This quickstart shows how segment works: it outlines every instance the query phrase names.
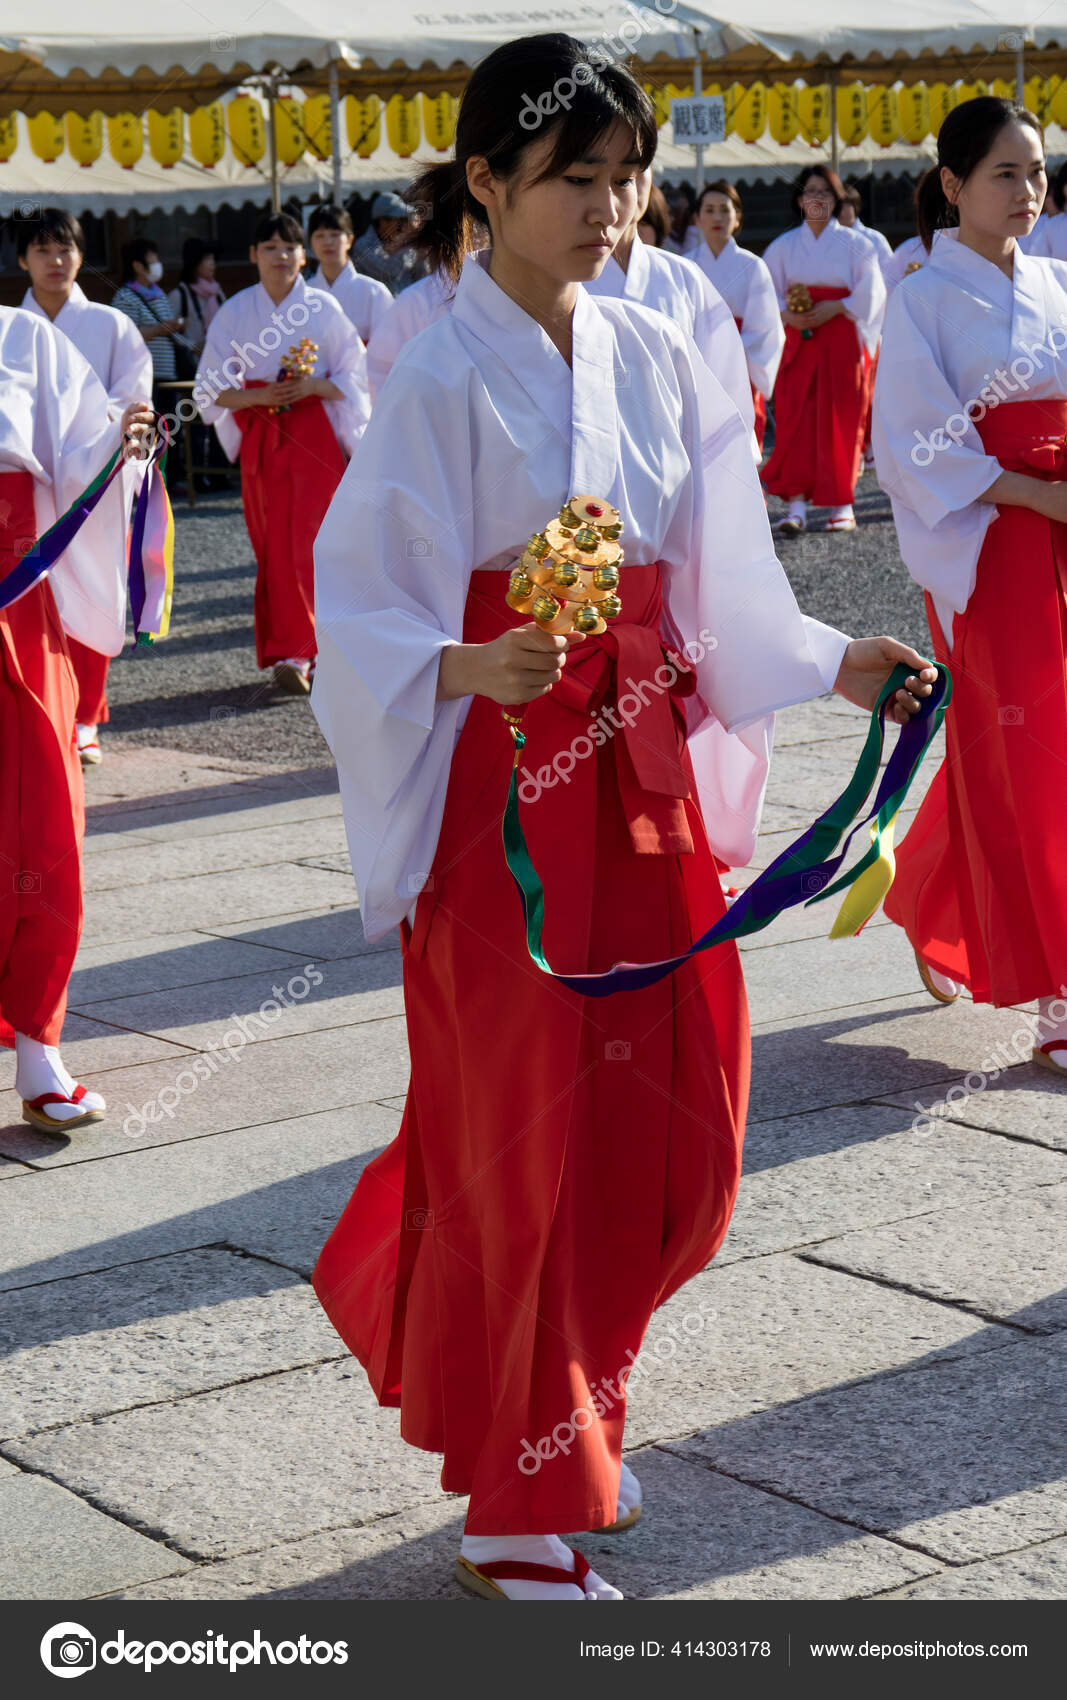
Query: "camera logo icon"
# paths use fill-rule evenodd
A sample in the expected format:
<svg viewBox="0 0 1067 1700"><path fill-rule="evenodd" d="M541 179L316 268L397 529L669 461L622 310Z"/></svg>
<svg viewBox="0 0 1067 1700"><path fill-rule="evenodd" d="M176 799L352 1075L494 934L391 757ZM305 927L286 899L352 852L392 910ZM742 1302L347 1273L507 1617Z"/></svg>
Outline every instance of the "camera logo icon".
<svg viewBox="0 0 1067 1700"><path fill-rule="evenodd" d="M83 1625L72 1622L65 1622L53 1626L42 1639L40 1650L42 1662L51 1673L61 1678L74 1678L96 1667L96 1639Z"/></svg>

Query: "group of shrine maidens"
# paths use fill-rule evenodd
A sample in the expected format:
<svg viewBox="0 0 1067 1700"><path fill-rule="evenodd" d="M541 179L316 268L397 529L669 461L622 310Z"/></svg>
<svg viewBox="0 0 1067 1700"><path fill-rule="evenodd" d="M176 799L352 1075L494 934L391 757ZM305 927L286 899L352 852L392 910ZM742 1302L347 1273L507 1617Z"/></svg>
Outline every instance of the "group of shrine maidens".
<svg viewBox="0 0 1067 1700"><path fill-rule="evenodd" d="M947 696L947 754L903 843L885 911L908 932L925 986L941 1002L1039 1003L1038 1062L1067 1073L1067 907L1060 895L1067 747L1067 264L1036 228L1046 190L1042 130L1030 113L991 96L955 108L917 195L918 236L895 253L857 218L856 199L826 166L807 167L792 190L796 224L758 256L739 244L744 208L731 183L703 187L689 232L672 239L652 171L657 135L653 104L629 72L557 33L498 47L474 70L459 107L454 155L413 184L420 276L388 301L351 267L348 215L322 208L310 236L321 272L305 285L303 229L285 214L264 219L252 250L260 281L219 306L206 332L195 398L242 469L243 504L257 564L257 661L310 701L336 761L364 932L371 943L400 928L411 1078L399 1136L368 1164L313 1274L320 1302L412 1445L443 1455L441 1487L469 1500L456 1571L466 1588L490 1600L615 1600L623 1596L560 1537L567 1531L619 1532L642 1516L641 1487L624 1461L625 1381L655 1309L712 1260L726 1234L738 1186L751 1060L746 993L719 873L752 860L778 710L831 691L899 725L901 748ZM103 1104L65 1075L56 1047L78 927L80 803L70 639L107 655L121 642L121 563L102 504L53 573L0 615L4 868L40 874L0 900L0 1037L18 1048L18 1089L39 1126L99 1116ZM1 315L0 510L8 550L68 505L123 436L133 456L149 423L143 378L77 295L57 313ZM903 561L926 594L933 660L890 637L852 638L801 613L776 555L765 491L786 502L781 532L796 535L820 507L831 532L854 530L853 494L866 451L891 499ZM524 100L549 114L533 131L515 124Z"/></svg>

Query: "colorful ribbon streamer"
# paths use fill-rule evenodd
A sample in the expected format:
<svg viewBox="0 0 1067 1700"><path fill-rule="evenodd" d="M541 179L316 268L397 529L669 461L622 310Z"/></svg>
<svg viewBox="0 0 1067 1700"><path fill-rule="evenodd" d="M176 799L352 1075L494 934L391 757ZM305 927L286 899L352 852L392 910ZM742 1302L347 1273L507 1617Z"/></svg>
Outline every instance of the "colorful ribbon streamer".
<svg viewBox="0 0 1067 1700"><path fill-rule="evenodd" d="M164 425L150 454L135 507L128 539L128 563L132 611L137 643L148 643L167 634L173 587L173 517L163 475L169 438ZM8 607L48 575L104 495L124 465L120 448L66 511L34 543L0 582L0 608Z"/></svg>
<svg viewBox="0 0 1067 1700"><path fill-rule="evenodd" d="M556 974L543 954L544 890L531 858L519 818L517 766L513 770L502 827L506 859L522 902L529 954L538 967L565 986L586 996L599 997L656 984L693 956L718 944L763 929L788 907L822 901L841 891L849 892L831 930L831 937L851 936L860 931L884 897L893 880L893 824L926 753L942 723L953 690L949 669L938 663L938 677L918 713L902 725L869 812L848 830L868 797L879 770L884 743L886 707L894 693L904 685L911 669L898 664L883 688L873 712L865 744L850 782L832 805L737 898L726 914L680 955L648 964L619 963L603 973ZM836 879L856 832L869 823L873 844L854 867ZM525 736L508 716L517 751L524 747Z"/></svg>

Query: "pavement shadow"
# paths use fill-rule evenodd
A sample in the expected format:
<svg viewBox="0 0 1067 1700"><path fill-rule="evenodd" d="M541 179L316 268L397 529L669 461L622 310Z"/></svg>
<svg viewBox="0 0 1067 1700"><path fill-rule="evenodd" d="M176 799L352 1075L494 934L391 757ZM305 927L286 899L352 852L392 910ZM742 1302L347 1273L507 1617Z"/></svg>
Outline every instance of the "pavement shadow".
<svg viewBox="0 0 1067 1700"><path fill-rule="evenodd" d="M120 816L133 827L132 816L141 816L143 826L168 824L267 806L272 802L287 801L293 797L331 795L338 792L337 769L331 764L300 769L289 772L236 777L221 773L218 786L194 787L146 796L114 798L110 801L86 805L87 832L114 830L112 823ZM189 760L203 762L203 757L192 753Z"/></svg>

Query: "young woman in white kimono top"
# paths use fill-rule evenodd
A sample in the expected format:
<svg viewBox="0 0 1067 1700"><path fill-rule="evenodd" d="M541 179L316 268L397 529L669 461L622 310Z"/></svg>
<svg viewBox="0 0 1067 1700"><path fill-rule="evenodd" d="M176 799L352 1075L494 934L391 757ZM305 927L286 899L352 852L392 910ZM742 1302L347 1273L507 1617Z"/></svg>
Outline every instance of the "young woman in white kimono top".
<svg viewBox="0 0 1067 1700"><path fill-rule="evenodd" d="M637 226L646 211L652 184L651 166L638 176L638 210L632 225L625 230L598 276L584 283L590 293L599 296L613 296L660 310L689 333L707 364L738 409L747 426L754 428L754 411L743 346L732 312L720 292L691 261L643 243L637 235Z"/></svg>
<svg viewBox="0 0 1067 1700"><path fill-rule="evenodd" d="M640 1487L621 1463L625 1376L655 1307L710 1261L724 1236L736 1192L748 1077L747 1015L737 951L731 943L702 955L655 988L592 1000L573 993L533 967L499 832L515 751L502 708L521 718L526 739L519 778L524 831L545 888L545 952L560 972L656 958L685 945L725 909L711 847L733 862L749 859L766 771L772 710L834 687L868 707L897 656L920 669L921 657L886 638L856 642L801 616L774 554L746 426L686 334L657 312L585 291L636 214L637 179L656 147L653 106L624 68L593 69L581 44L555 34L500 47L473 74L459 110L455 161L431 167L414 196L431 207L440 263L459 279L452 310L402 351L315 544L320 668L311 701L337 760L365 931L372 941L401 923L412 1078L400 1137L369 1165L314 1271L319 1299L413 1445L444 1454L442 1487L471 1497L459 1565L464 1584L492 1598L619 1599L557 1536L565 1529L615 1529L640 1515ZM623 518L622 612L601 637L564 639L507 607L509 572L529 539L571 498L613 503ZM524 94L547 97L581 65L571 106L530 134L509 128ZM464 257L472 218L488 219L492 249ZM895 712L919 706L909 690Z"/></svg>
<svg viewBox="0 0 1067 1700"><path fill-rule="evenodd" d="M735 238L742 225L743 210L739 193L733 185L721 179L705 187L698 201L695 221L703 240L694 260L724 300L741 335L755 413L756 442L762 450L766 419L766 403L772 395L786 339L774 283L762 258L739 246Z"/></svg>
<svg viewBox="0 0 1067 1700"><path fill-rule="evenodd" d="M961 105L946 119L938 138L938 163L920 186L919 227L928 245L936 226L943 227L926 264L892 298L885 331L885 353L875 395L875 446L879 479L891 496L902 556L925 592L935 651L951 665L956 688L946 726L947 757L897 855L898 874L885 911L906 928L929 990L944 1002L954 999L962 982L977 1001L1012 1006L1038 999L1043 1027L1034 1060L1067 1071L1067 875L1064 870L1067 805L1067 489L1064 442L1067 425L1067 263L1022 254L1016 239L1032 230L1045 192L1043 137L1037 119L1006 101L987 96Z"/></svg>

